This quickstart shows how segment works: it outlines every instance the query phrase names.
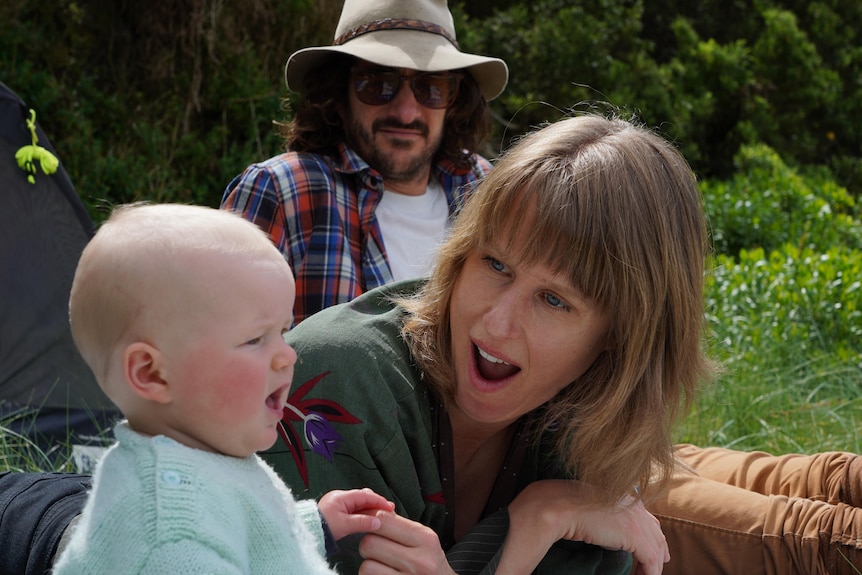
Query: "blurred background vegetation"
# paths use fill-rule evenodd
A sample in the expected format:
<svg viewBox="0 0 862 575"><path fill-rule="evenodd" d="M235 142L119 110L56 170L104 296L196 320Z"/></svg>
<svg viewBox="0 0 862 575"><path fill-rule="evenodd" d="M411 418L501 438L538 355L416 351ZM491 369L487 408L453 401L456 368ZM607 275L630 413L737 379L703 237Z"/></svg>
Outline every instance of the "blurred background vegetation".
<svg viewBox="0 0 862 575"><path fill-rule="evenodd" d="M503 58L511 68L511 81L503 96L491 103L498 127L485 153L493 157L515 137L541 122L559 118L563 111L597 101L624 108L677 141L701 179L727 178L736 171L733 159L743 144L765 144L791 166L824 168L855 197L862 193L862 34L862 3L837 0L810 2L786 0L494 0L451 3L462 48ZM60 152L72 179L98 220L104 205L138 199L191 201L216 205L227 182L249 163L278 153L281 143L273 136L272 120L285 118L283 68L289 53L301 47L331 43L342 0L5 0L0 7L0 79L37 110L39 120Z"/></svg>
<svg viewBox="0 0 862 575"><path fill-rule="evenodd" d="M859 431L862 420L862 232L858 208L862 179L862 2L773 0L474 0L451 3L462 49L503 58L510 67L510 86L491 105L496 129L484 153L492 158L527 130L579 110L621 108L676 141L701 180L716 254L707 295L710 352L722 362L723 373L695 405L695 413L679 431L679 440L775 451L862 450ZM342 2L338 0L4 0L0 5L0 78L34 109L95 221L103 220L111 205L141 199L217 205L227 183L250 163L277 154L282 148L271 123L291 115L282 73L287 57L297 48L331 43Z"/></svg>

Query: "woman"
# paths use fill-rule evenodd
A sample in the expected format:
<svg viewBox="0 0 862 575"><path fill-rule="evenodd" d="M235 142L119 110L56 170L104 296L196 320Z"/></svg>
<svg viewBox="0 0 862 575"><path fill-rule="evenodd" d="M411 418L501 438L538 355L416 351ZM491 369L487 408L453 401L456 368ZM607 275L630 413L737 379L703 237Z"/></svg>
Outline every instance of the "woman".
<svg viewBox="0 0 862 575"><path fill-rule="evenodd" d="M669 557L663 534L641 501L662 486L674 467L669 427L710 367L701 352L703 266L707 248L704 218L695 178L680 154L660 136L623 120L586 116L565 119L523 138L497 164L462 211L427 283L405 282L373 290L351 302L314 314L286 336L300 356L279 443L264 455L301 497L315 497L332 488L369 487L396 503L397 514L384 514L382 529L341 550L337 562L342 572L372 573L385 566L401 572L528 573L538 565L542 572L589 573L629 573L632 554L641 573L658 574Z"/></svg>

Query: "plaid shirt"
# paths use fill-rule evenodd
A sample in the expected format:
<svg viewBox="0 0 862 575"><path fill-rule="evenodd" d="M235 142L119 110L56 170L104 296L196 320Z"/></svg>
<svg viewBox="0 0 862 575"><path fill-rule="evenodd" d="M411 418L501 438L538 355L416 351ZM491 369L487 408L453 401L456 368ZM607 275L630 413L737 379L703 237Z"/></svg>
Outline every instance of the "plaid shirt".
<svg viewBox="0 0 862 575"><path fill-rule="evenodd" d="M289 152L250 166L229 184L222 199L222 208L237 212L263 229L282 253L294 272L297 296L294 309L295 323L324 308L351 300L368 290L393 281L375 211L384 190L383 178L352 150L342 143L338 157L307 153ZM490 170L491 165L484 157L473 155L469 169L457 169L450 163L441 163L433 169L446 194L450 217L457 213L464 196L474 183Z"/></svg>

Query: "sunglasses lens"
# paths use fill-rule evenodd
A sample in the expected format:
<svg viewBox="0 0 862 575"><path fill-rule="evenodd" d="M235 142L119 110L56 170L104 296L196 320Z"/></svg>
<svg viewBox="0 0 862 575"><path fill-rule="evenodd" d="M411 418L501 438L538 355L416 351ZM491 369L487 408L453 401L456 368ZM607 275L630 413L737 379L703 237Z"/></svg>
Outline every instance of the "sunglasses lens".
<svg viewBox="0 0 862 575"><path fill-rule="evenodd" d="M367 105L378 106L386 104L393 100L400 89L402 80L409 80L415 98L420 105L434 109L446 108L453 103L458 93L459 75L444 73L439 74L433 73L419 74L411 79L403 77L394 71L378 70L353 70L353 85L356 96L359 101Z"/></svg>
<svg viewBox="0 0 862 575"><path fill-rule="evenodd" d="M420 104L426 107L434 109L440 109L445 108L451 105L457 95L458 82L456 76L449 74L423 74L418 76L413 80L412 85L415 97Z"/></svg>
<svg viewBox="0 0 862 575"><path fill-rule="evenodd" d="M383 105L391 101L397 93L400 87L401 80L398 74L393 72L377 71L358 71L354 73L354 87L357 98L364 104L376 106Z"/></svg>

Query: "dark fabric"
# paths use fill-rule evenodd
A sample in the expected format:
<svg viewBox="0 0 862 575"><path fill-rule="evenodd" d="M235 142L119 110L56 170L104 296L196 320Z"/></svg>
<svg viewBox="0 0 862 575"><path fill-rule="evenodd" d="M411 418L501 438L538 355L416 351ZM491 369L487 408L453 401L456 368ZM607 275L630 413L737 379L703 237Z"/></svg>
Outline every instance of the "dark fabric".
<svg viewBox="0 0 862 575"><path fill-rule="evenodd" d="M447 552L447 558L454 571L460 575L493 575L499 566L503 548L503 544L509 528L509 516L506 509L502 509L485 518ZM597 548L586 543L573 541L558 541L548 552L546 557L533 573L535 575L560 572L560 566L574 566L598 575L611 575L615 573L627 572L631 564L631 556L627 553ZM571 567L567 571L571 573L580 572Z"/></svg>
<svg viewBox="0 0 862 575"><path fill-rule="evenodd" d="M83 475L56 473L25 473L5 472L0 475L0 563L0 575L41 575L49 572L54 554L64 531L73 518L82 511L91 483L91 477Z"/></svg>
<svg viewBox="0 0 862 575"><path fill-rule="evenodd" d="M114 408L99 388L72 341L68 323L68 300L73 276L81 252L92 235L93 226L61 163L55 173L48 175L38 167L30 183L27 172L18 166L14 155L19 149L32 144L32 136L27 126L31 109L4 84L0 83L0 197L3 207L0 211L0 415L5 426L36 440L44 450L69 442L68 428L76 420L92 423L103 419L101 409L113 412ZM55 150L40 127L38 110L36 120L37 144L57 155ZM86 434L95 426L89 425Z"/></svg>
<svg viewBox="0 0 862 575"><path fill-rule="evenodd" d="M447 560L454 571L460 575L491 575L496 572L502 554L503 544L509 528L509 517L507 509L502 509L483 520L446 552Z"/></svg>

